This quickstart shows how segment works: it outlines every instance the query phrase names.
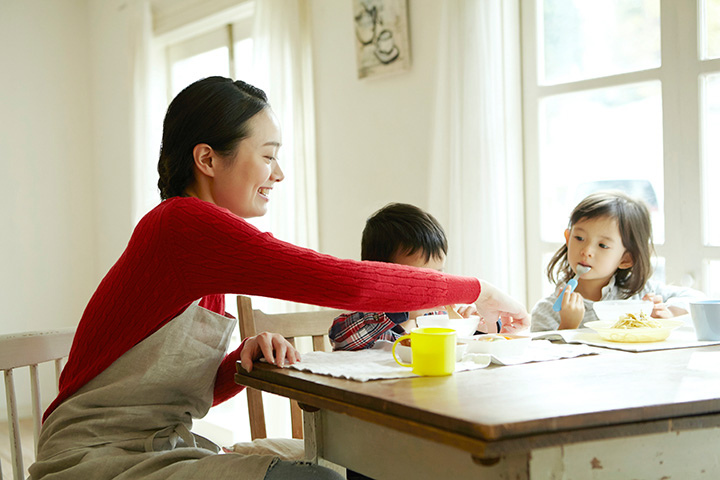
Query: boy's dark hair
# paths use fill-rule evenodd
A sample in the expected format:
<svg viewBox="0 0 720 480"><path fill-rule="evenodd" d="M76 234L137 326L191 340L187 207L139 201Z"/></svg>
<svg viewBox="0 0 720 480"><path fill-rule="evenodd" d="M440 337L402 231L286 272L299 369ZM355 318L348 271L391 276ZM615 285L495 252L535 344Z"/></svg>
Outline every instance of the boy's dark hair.
<svg viewBox="0 0 720 480"><path fill-rule="evenodd" d="M251 134L248 124L249 120L262 110L269 107L266 95L263 91L244 82L216 76L199 80L186 87L170 103L164 121L162 142L158 166L159 179L158 186L162 200L177 196L183 196L186 189L194 180L194 165L193 150L196 145L202 143L208 144L226 160L230 161L239 142Z"/></svg>
<svg viewBox="0 0 720 480"><path fill-rule="evenodd" d="M654 250L653 245L651 220L649 211L644 202L619 191L602 191L591 194L579 203L571 213L568 228L583 220L601 217L609 217L617 220L619 232L624 246L633 259L633 264L630 268L617 270L615 274L615 285L619 287L624 298L628 298L642 290L652 274L651 257ZM574 274L567 260L567 245L563 245L554 255L549 263L547 270L548 279L555 284L561 281L567 282Z"/></svg>
<svg viewBox="0 0 720 480"><path fill-rule="evenodd" d="M361 250L361 259L366 260L392 263L395 255L400 254L411 255L421 250L428 262L432 257L441 258L447 254L448 248L447 240L444 231L438 222L432 215L413 205L400 203L391 203L380 209L367 219L362 235Z"/></svg>

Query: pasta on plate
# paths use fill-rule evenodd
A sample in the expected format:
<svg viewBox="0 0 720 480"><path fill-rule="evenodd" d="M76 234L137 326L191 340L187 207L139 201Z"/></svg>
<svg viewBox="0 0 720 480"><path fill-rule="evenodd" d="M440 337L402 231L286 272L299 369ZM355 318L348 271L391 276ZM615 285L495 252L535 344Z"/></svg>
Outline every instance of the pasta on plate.
<svg viewBox="0 0 720 480"><path fill-rule="evenodd" d="M645 313L642 312L638 315L629 313L621 317L611 328L618 329L645 328L662 328L664 324L647 316Z"/></svg>
<svg viewBox="0 0 720 480"><path fill-rule="evenodd" d="M585 326L597 332L602 339L613 342L628 343L635 343L656 342L665 340L670 335L671 331L683 325L684 321L673 319L654 319L647 317L641 318L637 315L624 315L618 322L606 321L598 321L588 322Z"/></svg>

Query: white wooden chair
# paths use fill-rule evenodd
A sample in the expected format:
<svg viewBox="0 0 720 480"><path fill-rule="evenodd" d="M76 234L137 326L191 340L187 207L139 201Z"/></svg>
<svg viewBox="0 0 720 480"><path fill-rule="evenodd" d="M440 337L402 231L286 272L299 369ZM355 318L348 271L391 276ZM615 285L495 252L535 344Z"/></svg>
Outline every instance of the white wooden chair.
<svg viewBox="0 0 720 480"><path fill-rule="evenodd" d="M29 367L32 405L34 444L36 450L42 419L42 407L40 395L40 380L38 372L38 365L48 362L55 362L55 389L56 393L64 358L68 355L74 336L75 328L59 330L0 335L0 369L3 373L7 403L9 436L13 475L14 480L23 480L27 474L24 465L19 423L18 405L15 386L14 370L23 367ZM0 469L0 480L4 477Z"/></svg>

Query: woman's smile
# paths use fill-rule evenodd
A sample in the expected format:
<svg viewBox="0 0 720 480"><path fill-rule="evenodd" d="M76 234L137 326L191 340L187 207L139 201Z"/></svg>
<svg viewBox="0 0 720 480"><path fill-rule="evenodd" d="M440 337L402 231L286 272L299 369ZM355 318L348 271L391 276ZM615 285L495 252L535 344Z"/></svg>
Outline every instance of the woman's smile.
<svg viewBox="0 0 720 480"><path fill-rule="evenodd" d="M264 199L269 201L269 197L270 191L273 189L270 187L260 187L258 190L259 195Z"/></svg>

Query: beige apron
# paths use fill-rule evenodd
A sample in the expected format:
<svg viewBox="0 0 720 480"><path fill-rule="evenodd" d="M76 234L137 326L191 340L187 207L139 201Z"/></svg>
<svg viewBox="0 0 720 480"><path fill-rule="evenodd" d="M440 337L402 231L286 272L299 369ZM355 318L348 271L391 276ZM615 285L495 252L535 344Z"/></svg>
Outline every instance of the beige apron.
<svg viewBox="0 0 720 480"><path fill-rule="evenodd" d="M202 418L212 405L215 376L227 349L235 321L204 309L195 302L187 310L127 352L58 407L44 422L38 446L38 459L29 469L32 480L132 480L239 479L262 480L274 457L265 455L218 454L218 446L206 439L190 432L193 418Z"/></svg>

